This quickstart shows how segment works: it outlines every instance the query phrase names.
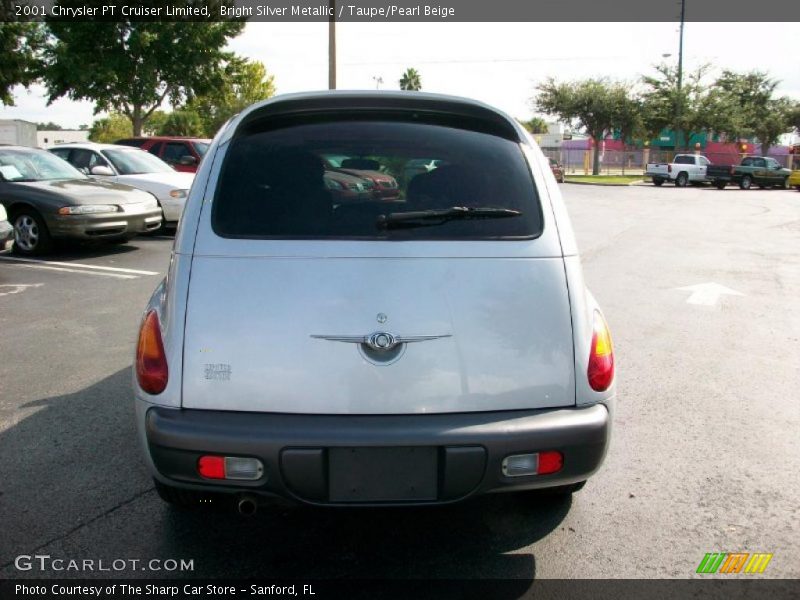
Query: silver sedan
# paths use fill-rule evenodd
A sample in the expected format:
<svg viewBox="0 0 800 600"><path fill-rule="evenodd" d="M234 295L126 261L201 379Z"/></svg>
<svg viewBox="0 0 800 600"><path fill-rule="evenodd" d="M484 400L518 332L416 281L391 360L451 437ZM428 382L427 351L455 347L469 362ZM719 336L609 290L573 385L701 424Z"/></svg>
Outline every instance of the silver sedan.
<svg viewBox="0 0 800 600"><path fill-rule="evenodd" d="M14 146L0 147L0 199L14 228L14 251L23 255L47 254L57 239L127 241L137 234L158 229L162 220L161 211L154 196L125 185L92 180L61 159L43 150Z"/></svg>

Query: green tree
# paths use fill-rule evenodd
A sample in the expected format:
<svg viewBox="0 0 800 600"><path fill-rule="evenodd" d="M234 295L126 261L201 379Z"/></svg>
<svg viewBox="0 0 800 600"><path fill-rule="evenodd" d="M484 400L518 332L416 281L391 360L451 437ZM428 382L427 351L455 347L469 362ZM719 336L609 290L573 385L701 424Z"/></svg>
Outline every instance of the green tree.
<svg viewBox="0 0 800 600"><path fill-rule="evenodd" d="M588 79L563 83L556 82L552 77L538 87L538 94L533 103L536 111L555 116L566 124L584 129L593 140L596 148L605 137L616 129L628 128L632 117L625 112L637 104L632 99L628 86L620 82L611 82L606 79ZM599 152L594 151L593 174L599 174Z"/></svg>
<svg viewBox="0 0 800 600"><path fill-rule="evenodd" d="M723 133L731 141L737 141L742 138L756 137L761 144L762 155L766 155L770 147L776 144L780 135L791 131L793 102L784 97L775 98L774 93L779 81L770 78L767 73L759 71L741 73L725 70L717 79L711 92L706 98L705 107L708 127L718 133Z"/></svg>
<svg viewBox="0 0 800 600"><path fill-rule="evenodd" d="M189 108L181 108L167 114L166 118L161 126L160 130L156 131L156 135L175 136L201 137L205 135L203 121L196 111Z"/></svg>
<svg viewBox="0 0 800 600"><path fill-rule="evenodd" d="M111 113L108 117L97 119L94 121L89 129L89 140L102 143L113 143L120 139L130 137L133 133L132 126L130 120L127 116L117 113Z"/></svg>
<svg viewBox="0 0 800 600"><path fill-rule="evenodd" d="M706 126L704 104L708 87L704 82L709 69L708 65L701 66L694 71L684 75L679 92L678 85L678 68L667 64L661 64L654 67L656 74L642 76L643 91L641 95L641 123L643 135L656 138L663 129L670 129L676 132L676 144L685 143L684 134L698 133Z"/></svg>
<svg viewBox="0 0 800 600"><path fill-rule="evenodd" d="M544 134L548 133L548 126L546 122L543 118L538 117L534 117L526 121L519 119L518 120L523 127L531 134Z"/></svg>
<svg viewBox="0 0 800 600"><path fill-rule="evenodd" d="M143 129L143 135L160 135L160 133L163 129L166 121L170 113L164 111L159 109L152 112Z"/></svg>
<svg viewBox="0 0 800 600"><path fill-rule="evenodd" d="M406 91L418 91L422 90L421 76L417 70L413 68L407 68L399 81L400 89Z"/></svg>
<svg viewBox="0 0 800 600"><path fill-rule="evenodd" d="M0 102L4 105L14 105L12 90L14 86L19 85L27 86L36 81L41 73L41 52L45 37L45 29L41 23L23 22L0 22L0 56L2 56L2 68L0 68ZM4 1L1 11L5 13L7 8Z"/></svg>
<svg viewBox="0 0 800 600"><path fill-rule="evenodd" d="M58 124L54 122L41 122L37 124L37 130L63 130L63 127Z"/></svg>
<svg viewBox="0 0 800 600"><path fill-rule="evenodd" d="M212 138L227 120L252 104L272 97L276 92L274 77L268 73L265 66L260 62L236 58L226 65L223 84L209 93L196 97L186 106L196 113L202 121L203 126L202 135Z"/></svg>
<svg viewBox="0 0 800 600"><path fill-rule="evenodd" d="M134 135L140 135L148 118L168 99L174 107L198 94L207 93L224 83L225 65L235 58L223 49L229 39L239 34L244 26L243 22L190 22L186 21L166 22L87 22L50 20L48 25L53 36L45 52L44 80L48 89L50 103L61 96L95 101L95 111L113 111L123 114L130 120ZM153 7L162 5L161 1L145 0L139 4Z"/></svg>

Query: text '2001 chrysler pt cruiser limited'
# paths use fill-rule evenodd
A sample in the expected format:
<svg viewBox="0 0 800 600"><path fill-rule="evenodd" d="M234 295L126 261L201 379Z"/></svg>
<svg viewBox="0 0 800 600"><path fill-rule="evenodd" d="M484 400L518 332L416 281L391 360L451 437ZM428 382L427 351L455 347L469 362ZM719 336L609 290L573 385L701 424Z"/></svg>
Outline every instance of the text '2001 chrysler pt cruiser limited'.
<svg viewBox="0 0 800 600"><path fill-rule="evenodd" d="M600 309L584 285L575 240L556 182L540 149L513 119L483 104L459 98L417 93L330 92L282 96L250 107L221 129L197 174L176 239L169 275L152 296L142 321L135 361L136 416L146 458L161 497L174 504L195 504L212 497L233 499L244 514L275 497L319 505L435 504L456 501L478 493L546 488L567 493L577 490L599 468L607 449L615 393L612 342ZM333 154L378 162L381 170L398 179L401 199L391 204L368 200L337 204L325 184L325 156ZM434 166L405 178L404 166L423 157Z"/></svg>

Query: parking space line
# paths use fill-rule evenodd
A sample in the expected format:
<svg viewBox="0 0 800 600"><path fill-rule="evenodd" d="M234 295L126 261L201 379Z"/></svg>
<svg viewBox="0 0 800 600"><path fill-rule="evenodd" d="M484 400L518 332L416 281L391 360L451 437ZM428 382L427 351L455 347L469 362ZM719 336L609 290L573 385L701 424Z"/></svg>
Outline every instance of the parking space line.
<svg viewBox="0 0 800 600"><path fill-rule="evenodd" d="M8 261L32 263L43 265L53 265L74 268L107 271L119 273L126 273L138 275L159 275L159 272L131 269L115 267L111 267L81 263L62 262L41 260L16 257L0 257L0 259Z"/></svg>
<svg viewBox="0 0 800 600"><path fill-rule="evenodd" d="M113 273L91 271L48 266L41 264L37 264L33 265L29 264L14 264L13 266L24 268L40 269L64 272L77 273L87 275L103 276L121 279L135 279L139 278L138 276Z"/></svg>

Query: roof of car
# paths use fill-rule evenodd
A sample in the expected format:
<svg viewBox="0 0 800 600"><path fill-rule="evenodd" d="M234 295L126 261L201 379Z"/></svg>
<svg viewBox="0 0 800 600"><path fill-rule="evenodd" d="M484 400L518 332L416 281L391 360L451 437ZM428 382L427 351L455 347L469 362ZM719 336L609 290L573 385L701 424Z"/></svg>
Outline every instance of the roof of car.
<svg viewBox="0 0 800 600"><path fill-rule="evenodd" d="M110 149L125 150L137 150L142 151L138 148L114 144L90 142L69 142L65 143L59 143L47 150L52 150L60 148L82 148L100 150Z"/></svg>

